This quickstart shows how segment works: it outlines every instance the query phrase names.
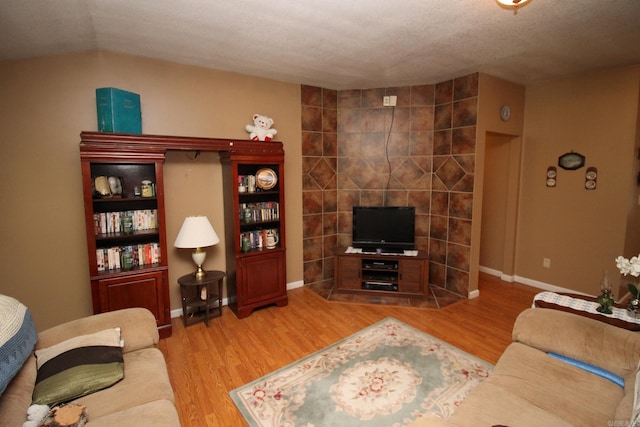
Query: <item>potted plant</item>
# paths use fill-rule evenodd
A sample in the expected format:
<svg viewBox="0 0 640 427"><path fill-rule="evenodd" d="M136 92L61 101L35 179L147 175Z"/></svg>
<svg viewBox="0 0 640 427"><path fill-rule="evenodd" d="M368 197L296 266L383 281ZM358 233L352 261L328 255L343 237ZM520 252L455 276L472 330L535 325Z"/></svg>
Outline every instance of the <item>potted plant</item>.
<svg viewBox="0 0 640 427"><path fill-rule="evenodd" d="M616 265L622 275L625 276L630 275L636 278L640 275L640 254L629 259L620 256L616 258ZM632 297L627 306L627 311L629 315L636 318L640 317L640 290L636 283L628 283L627 287Z"/></svg>

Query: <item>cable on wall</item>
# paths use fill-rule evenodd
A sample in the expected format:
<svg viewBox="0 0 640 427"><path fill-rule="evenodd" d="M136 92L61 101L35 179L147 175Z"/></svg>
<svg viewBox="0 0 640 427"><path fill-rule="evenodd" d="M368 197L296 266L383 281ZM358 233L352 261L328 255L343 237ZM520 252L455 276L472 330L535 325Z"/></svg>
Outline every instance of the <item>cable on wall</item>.
<svg viewBox="0 0 640 427"><path fill-rule="evenodd" d="M392 106L392 114L391 121L390 125L385 144L385 153L388 169L388 176L386 184L383 193L383 206L387 206L387 193L389 188L391 175L391 164L389 156L389 145L390 137L392 129L394 123L395 111L396 106Z"/></svg>

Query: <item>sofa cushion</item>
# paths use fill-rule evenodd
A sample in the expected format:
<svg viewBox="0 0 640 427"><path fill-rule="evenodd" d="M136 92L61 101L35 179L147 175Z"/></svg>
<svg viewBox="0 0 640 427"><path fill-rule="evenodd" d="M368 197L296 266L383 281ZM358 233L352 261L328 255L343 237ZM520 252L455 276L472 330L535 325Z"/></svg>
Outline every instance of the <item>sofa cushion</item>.
<svg viewBox="0 0 640 427"><path fill-rule="evenodd" d="M38 372L35 387L33 393L33 404L39 404L52 405L66 402L87 394L93 393L110 386L124 378L124 365L119 328L112 328L92 334L83 335L69 339L53 346L35 351Z"/></svg>
<svg viewBox="0 0 640 427"><path fill-rule="evenodd" d="M10 383L3 394L0 398L0 426L20 426L25 422L27 408L31 405L33 389L37 373L35 357L32 353L24 364L22 368Z"/></svg>
<svg viewBox="0 0 640 427"><path fill-rule="evenodd" d="M0 295L0 395L2 395L8 384L19 371L22 367L24 363L31 354L37 340L37 332L28 308L13 298L4 295Z"/></svg>
<svg viewBox="0 0 640 427"><path fill-rule="evenodd" d="M91 416L90 417L86 427L102 427L125 426L140 426L169 427L180 426L180 422L174 404L168 400L155 400L141 405L97 417Z"/></svg>
<svg viewBox="0 0 640 427"><path fill-rule="evenodd" d="M520 343L512 343L504 352L488 379L474 389L452 416L450 420L454 425L492 425L500 424L513 426L554 425L606 426L615 415L617 407L624 396L624 390L613 382L552 357L544 352ZM589 390L589 393L579 393L578 390Z"/></svg>
<svg viewBox="0 0 640 427"><path fill-rule="evenodd" d="M124 342L123 353L146 347L153 347L158 344L159 336L155 317L148 309L137 307L102 313L70 321L43 331L39 333L36 350L48 347L77 336L90 334L107 329L117 327L121 328L121 336Z"/></svg>
<svg viewBox="0 0 640 427"><path fill-rule="evenodd" d="M633 407L636 376L635 372L634 372L627 375L624 379L624 397L619 403L616 409L615 416L613 417L613 421L617 422L621 425L627 425L631 416Z"/></svg>
<svg viewBox="0 0 640 427"><path fill-rule="evenodd" d="M561 311L542 308L526 309L518 316L513 329L513 340L540 350L544 352L552 352L599 367L623 378L636 370L640 351L640 334L636 333L585 317L575 315Z"/></svg>
<svg viewBox="0 0 640 427"><path fill-rule="evenodd" d="M512 391L493 384L486 380L473 389L447 421L448 426L466 427L475 426L483 426L536 427L574 427L578 425L564 420L551 412L537 406L525 398L515 395ZM430 427L430 423L415 423L416 426ZM590 424L582 424L585 426Z"/></svg>
<svg viewBox="0 0 640 427"><path fill-rule="evenodd" d="M174 401L174 394L171 386L162 352L156 348L146 348L124 354L124 360L125 372L124 379L111 387L96 393L84 396L73 401L73 403L87 406L90 410L89 416L91 420L151 402L157 400Z"/></svg>
<svg viewBox="0 0 640 427"><path fill-rule="evenodd" d="M608 371L597 366L592 365L575 359L570 358L557 354L553 352L548 352L549 355L586 371L591 373L602 377L611 381L615 384L622 388L626 387L625 386L625 382L623 378Z"/></svg>
<svg viewBox="0 0 640 427"><path fill-rule="evenodd" d="M633 395L634 396L632 414L630 422L630 427L640 427L640 363L636 372L635 379L635 383Z"/></svg>

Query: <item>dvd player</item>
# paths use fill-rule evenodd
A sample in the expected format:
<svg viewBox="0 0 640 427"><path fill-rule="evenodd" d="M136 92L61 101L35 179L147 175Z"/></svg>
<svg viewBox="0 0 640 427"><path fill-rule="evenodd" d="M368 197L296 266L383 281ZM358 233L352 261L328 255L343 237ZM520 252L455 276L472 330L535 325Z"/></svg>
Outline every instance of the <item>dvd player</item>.
<svg viewBox="0 0 640 427"><path fill-rule="evenodd" d="M363 267L369 269L380 269L397 270L398 268L398 264L397 262L381 261L369 261L365 260L363 263Z"/></svg>
<svg viewBox="0 0 640 427"><path fill-rule="evenodd" d="M398 285L394 283L381 282L371 281L367 281L362 283L362 288L368 290L376 290L393 291L397 291L398 289Z"/></svg>

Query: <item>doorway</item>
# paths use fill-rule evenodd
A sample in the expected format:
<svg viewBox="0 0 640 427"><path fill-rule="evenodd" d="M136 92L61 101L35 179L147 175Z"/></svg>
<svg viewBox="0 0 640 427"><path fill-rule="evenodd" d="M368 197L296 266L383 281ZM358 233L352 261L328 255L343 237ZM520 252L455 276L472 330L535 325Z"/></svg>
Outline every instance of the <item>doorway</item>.
<svg viewBox="0 0 640 427"><path fill-rule="evenodd" d="M521 137L491 132L487 132L486 136L481 235L480 244L480 270L510 282L514 281L515 269L516 237L517 215L521 162Z"/></svg>

